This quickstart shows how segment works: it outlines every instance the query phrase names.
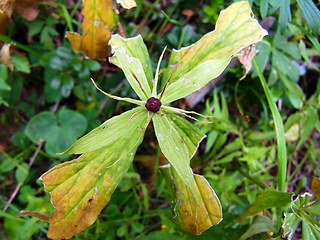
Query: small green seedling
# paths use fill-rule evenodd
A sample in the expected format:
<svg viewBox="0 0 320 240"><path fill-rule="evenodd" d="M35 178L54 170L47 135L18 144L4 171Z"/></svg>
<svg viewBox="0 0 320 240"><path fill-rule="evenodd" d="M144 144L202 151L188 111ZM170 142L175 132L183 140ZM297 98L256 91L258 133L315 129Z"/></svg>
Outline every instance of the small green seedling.
<svg viewBox="0 0 320 240"><path fill-rule="evenodd" d="M80 139L63 153L68 154L82 154L79 158L58 165L41 176L46 191L50 192L55 211L49 218L49 224L48 237L53 239L70 238L91 225L108 202L112 194L128 169L134 158L137 149L143 140L145 131L152 120L159 145L162 152L170 164L162 167L164 174L172 181L176 191L174 206L177 220L185 230L198 234L221 221L222 217L221 205L214 191L202 176L194 175L190 166L190 161L205 136L198 128L184 118L189 112L168 106L171 102L183 98L204 86L211 80L219 76L228 65L233 56L240 50L261 40L267 33L253 17L248 1L240 1L222 11L216 25L216 29L203 37L193 45L172 51L167 68L162 70L162 82L163 87L159 87L159 66L165 51L161 55L154 78L148 51L141 36L126 39L114 34L109 43L112 49L111 62L121 68L130 84L138 96L140 100L118 97L104 93L113 99L126 101L139 106L110 119Z"/></svg>

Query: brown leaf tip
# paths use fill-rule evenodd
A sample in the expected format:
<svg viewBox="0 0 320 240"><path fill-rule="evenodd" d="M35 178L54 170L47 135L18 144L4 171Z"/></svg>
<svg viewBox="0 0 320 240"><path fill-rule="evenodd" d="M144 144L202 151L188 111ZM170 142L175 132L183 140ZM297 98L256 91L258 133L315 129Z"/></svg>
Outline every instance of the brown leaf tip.
<svg viewBox="0 0 320 240"><path fill-rule="evenodd" d="M162 104L159 99L152 97L148 99L145 105L145 106L147 109L147 110L155 113L159 111Z"/></svg>

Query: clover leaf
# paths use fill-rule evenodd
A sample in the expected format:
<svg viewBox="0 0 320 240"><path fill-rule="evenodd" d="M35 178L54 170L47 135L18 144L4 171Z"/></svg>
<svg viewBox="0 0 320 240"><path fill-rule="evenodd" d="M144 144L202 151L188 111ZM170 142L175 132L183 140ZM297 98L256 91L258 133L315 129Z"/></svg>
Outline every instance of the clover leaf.
<svg viewBox="0 0 320 240"><path fill-rule="evenodd" d="M26 136L35 143L39 143L40 139L46 142L45 149L47 153L53 156L57 157L56 153L62 151L76 140L79 136L83 134L87 127L87 122L86 118L79 113L68 109L63 108L58 112L57 116L51 112L45 111L33 117L29 122L26 127L25 132Z"/></svg>

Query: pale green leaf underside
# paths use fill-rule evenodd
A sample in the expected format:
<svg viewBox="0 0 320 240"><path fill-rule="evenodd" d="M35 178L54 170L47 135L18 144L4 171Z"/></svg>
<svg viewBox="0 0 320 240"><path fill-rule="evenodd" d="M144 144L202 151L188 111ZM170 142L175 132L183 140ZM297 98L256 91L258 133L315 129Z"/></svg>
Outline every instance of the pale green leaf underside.
<svg viewBox="0 0 320 240"><path fill-rule="evenodd" d="M220 13L215 30L207 34L194 44L190 46L172 52L168 65L169 66L163 77L162 82L166 82L170 78L170 83L168 88L176 81L181 81L181 78L189 72L200 65L205 63L209 60L219 60L228 62L233 55L243 48L261 40L267 33L252 16L252 14L249 3L246 1L241 1L235 3ZM226 66L225 64L217 64L219 65L209 64L211 65L199 69L205 70L209 66L212 72L221 73ZM203 75L201 79L201 85L205 85L213 78L209 71L203 71ZM165 91L164 98L168 102L171 98L165 96L166 94L173 95L174 89L172 87L169 92ZM192 90L190 90L185 92L186 95ZM181 93L180 97L185 97ZM178 88L174 91L178 92ZM196 85L194 91L197 89Z"/></svg>
<svg viewBox="0 0 320 240"><path fill-rule="evenodd" d="M95 220L100 212L108 202L112 194L128 169L134 157L137 148L143 140L145 130L141 131L131 131L124 127L127 133L122 135L115 141L110 141L107 145L92 152L86 153L82 155L77 159L59 165L42 175L41 180L43 181L46 191L50 192L51 196L51 200L56 210L50 219L49 226L48 237L55 239L69 238L82 231L92 224Z"/></svg>
<svg viewBox="0 0 320 240"><path fill-rule="evenodd" d="M214 59L204 62L185 74L177 77L179 77L178 79L168 86L163 97L161 100L162 103L165 104L169 103L184 97L198 90L206 85L210 80L215 78L219 76L229 63L231 58L219 59Z"/></svg>
<svg viewBox="0 0 320 240"><path fill-rule="evenodd" d="M111 45L114 55L110 59L111 62L116 65L123 70L126 77L130 84L137 94L142 100L147 100L151 96L151 92L152 82L153 76L151 63L147 49L140 35L133 38L125 39L117 34L113 35L109 43Z"/></svg>
<svg viewBox="0 0 320 240"><path fill-rule="evenodd" d="M148 116L148 112L145 107L138 107L114 117L108 120L84 136L79 139L68 149L63 154L78 154L95 151L100 148L108 145L114 142L120 141L125 136L135 135L141 133L147 121Z"/></svg>
<svg viewBox="0 0 320 240"><path fill-rule="evenodd" d="M160 113L155 114L152 118L155 130L156 136L162 152L168 160L177 171L180 175L186 185L193 189L195 183L193 177L192 171L189 166L190 164L190 160L198 147L198 145L205 136L199 129L189 122L183 118L174 114L168 114L162 111L158 112Z"/></svg>

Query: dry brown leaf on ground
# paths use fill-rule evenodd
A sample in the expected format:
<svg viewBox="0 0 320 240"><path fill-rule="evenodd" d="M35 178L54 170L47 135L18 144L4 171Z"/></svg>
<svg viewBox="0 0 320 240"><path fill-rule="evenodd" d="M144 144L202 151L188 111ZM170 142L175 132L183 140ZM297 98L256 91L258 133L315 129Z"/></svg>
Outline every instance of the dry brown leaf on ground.
<svg viewBox="0 0 320 240"><path fill-rule="evenodd" d="M0 64L4 64L5 65L12 71L13 71L13 67L14 68L10 53L10 48L11 44L4 44L1 49L0 54Z"/></svg>
<svg viewBox="0 0 320 240"><path fill-rule="evenodd" d="M6 15L10 18L12 15L13 9L14 11L15 0L1 0L0 3L0 12L2 12L6 13Z"/></svg>
<svg viewBox="0 0 320 240"><path fill-rule="evenodd" d="M312 191L315 195L317 200L320 200L320 178L314 176L312 180L311 187Z"/></svg>
<svg viewBox="0 0 320 240"><path fill-rule="evenodd" d="M29 21L33 21L38 15L39 12L38 7L38 0L16 0L15 2L14 11L24 18Z"/></svg>
<svg viewBox="0 0 320 240"><path fill-rule="evenodd" d="M6 31L6 27L8 23L9 18L8 17L6 13L0 10L0 33L1 35L5 35Z"/></svg>

